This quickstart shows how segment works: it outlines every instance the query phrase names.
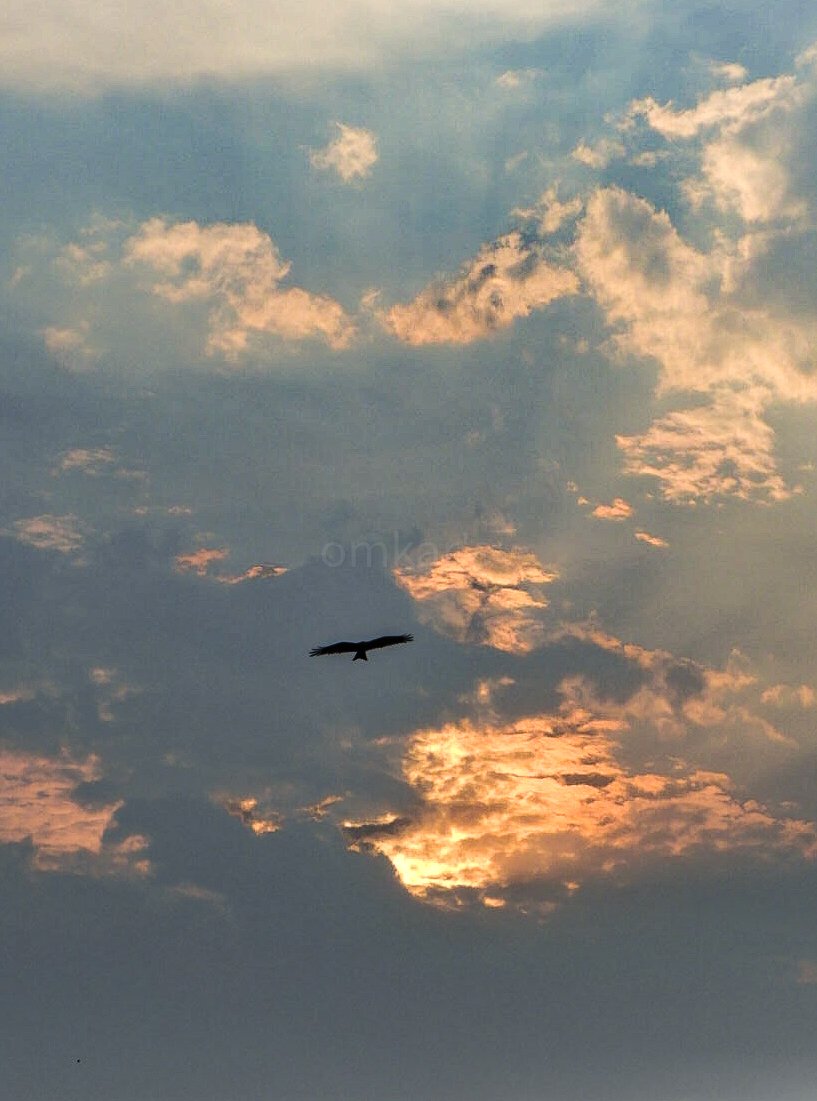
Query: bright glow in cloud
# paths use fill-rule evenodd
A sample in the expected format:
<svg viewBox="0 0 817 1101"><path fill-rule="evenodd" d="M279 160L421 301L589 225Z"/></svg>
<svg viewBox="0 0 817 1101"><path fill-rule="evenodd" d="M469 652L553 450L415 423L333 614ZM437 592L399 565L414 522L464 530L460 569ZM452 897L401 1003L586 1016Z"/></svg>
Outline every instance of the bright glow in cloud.
<svg viewBox="0 0 817 1101"><path fill-rule="evenodd" d="M163 278L150 286L153 293L176 305L199 300L211 305L207 351L235 361L246 350L252 334L267 334L291 341L319 338L336 350L347 346L355 330L340 305L330 298L310 294L299 288L280 289L280 284L289 272L290 264L282 260L271 238L252 224L215 224L203 227L194 221L172 224L159 217L143 223L138 232L124 243L125 264L141 265L158 273Z"/></svg>
<svg viewBox="0 0 817 1101"><path fill-rule="evenodd" d="M548 604L541 587L556 579L556 573L543 567L532 553L520 550L503 550L487 546L464 547L441 556L428 566L415 568L403 567L395 569L395 579L417 601L419 618L436 629L462 641L473 642L512 652L526 652L541 644L545 633L541 617Z"/></svg>
<svg viewBox="0 0 817 1101"><path fill-rule="evenodd" d="M669 546L668 542L660 537L652 535L645 531L635 531L635 539L657 548L665 548Z"/></svg>
<svg viewBox="0 0 817 1101"><path fill-rule="evenodd" d="M257 835L263 835L276 832L281 828L282 820L279 815L271 814L261 815L258 809L259 803L258 799L251 797L242 797L222 796L216 800L230 815L237 818L248 828Z"/></svg>
<svg viewBox="0 0 817 1101"><path fill-rule="evenodd" d="M223 561L229 557L229 549L221 548L203 548L193 552L176 556L175 561L177 570L181 572L192 572L201 577L207 576L212 563Z"/></svg>
<svg viewBox="0 0 817 1101"><path fill-rule="evenodd" d="M677 760L671 773L632 770L621 765L617 752L625 724L589 714L583 708L568 708L556 715L542 715L504 726L451 723L439 729L419 731L410 741L403 763L404 778L421 799L420 810L408 820L389 816L382 822L347 822L344 829L352 846L386 855L406 889L425 900L450 905L464 889L502 897L563 897L592 877L628 875L657 861L725 852L751 852L767 860L785 852L807 857L817 854L817 830L809 822L780 818L754 800L738 798L728 775L693 768Z"/></svg>
<svg viewBox="0 0 817 1101"><path fill-rule="evenodd" d="M323 170L334 170L345 183L370 176L372 169L378 158L375 135L371 131L336 123L340 132L338 137L323 149L314 151L310 155L310 162L315 168Z"/></svg>
<svg viewBox="0 0 817 1101"><path fill-rule="evenodd" d="M398 339L413 345L444 343L467 344L487 337L560 297L577 293L579 285L575 273L548 263L540 249L533 245L526 245L518 232L512 232L483 247L475 259L452 280L436 282L428 286L409 304L393 306L382 318Z"/></svg>

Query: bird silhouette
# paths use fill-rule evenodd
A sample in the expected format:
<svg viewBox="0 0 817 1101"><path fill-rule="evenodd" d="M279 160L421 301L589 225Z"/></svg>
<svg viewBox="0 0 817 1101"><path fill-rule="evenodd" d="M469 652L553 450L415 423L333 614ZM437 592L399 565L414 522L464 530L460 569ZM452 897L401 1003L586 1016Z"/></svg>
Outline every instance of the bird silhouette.
<svg viewBox="0 0 817 1101"><path fill-rule="evenodd" d="M361 660L368 661L367 651L413 641L413 635L409 634L396 635L382 636L368 641L354 642L342 641L326 646L310 649L310 656L321 656L329 654L354 653L353 661Z"/></svg>

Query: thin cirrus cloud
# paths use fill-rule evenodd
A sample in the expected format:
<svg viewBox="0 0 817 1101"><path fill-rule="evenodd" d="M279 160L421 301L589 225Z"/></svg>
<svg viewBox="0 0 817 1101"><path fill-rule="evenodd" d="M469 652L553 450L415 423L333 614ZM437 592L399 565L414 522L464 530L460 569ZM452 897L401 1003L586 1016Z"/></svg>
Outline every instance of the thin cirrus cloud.
<svg viewBox="0 0 817 1101"><path fill-rule="evenodd" d="M514 231L483 247L472 261L454 278L437 281L427 286L411 303L394 306L381 316L382 323L400 340L411 345L447 343L466 344L487 338L556 299L578 293L579 283L574 271L549 263L539 245L525 243L521 234Z"/></svg>
<svg viewBox="0 0 817 1101"><path fill-rule="evenodd" d="M233 361L246 351L252 335L266 334L290 341L317 339L338 350L351 341L355 328L340 305L330 298L312 294L300 288L280 288L292 265L282 259L270 237L254 225L217 223L205 227L194 221L173 224L161 218L150 218L123 246L124 263L157 274L158 280L149 284L150 292L176 306L199 300L209 305L207 351Z"/></svg>
<svg viewBox="0 0 817 1101"><path fill-rule="evenodd" d="M350 183L357 179L364 179L371 175L373 167L378 161L377 143L374 133L364 128L357 128L337 122L338 136L324 148L310 152L310 163L317 170L334 171L344 183Z"/></svg>

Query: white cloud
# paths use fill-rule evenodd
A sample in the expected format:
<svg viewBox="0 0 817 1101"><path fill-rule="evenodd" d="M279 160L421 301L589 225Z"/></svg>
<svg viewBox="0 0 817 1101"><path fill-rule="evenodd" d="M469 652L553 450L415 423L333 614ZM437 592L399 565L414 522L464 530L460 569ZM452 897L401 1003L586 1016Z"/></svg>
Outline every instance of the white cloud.
<svg viewBox="0 0 817 1101"><path fill-rule="evenodd" d="M574 218L582 212L583 202L580 197L576 196L565 202L561 202L558 198L558 187L554 184L544 191L535 205L530 208L515 208L511 211L512 215L528 220L535 219L538 224L538 232L543 236L549 235L558 231L564 223Z"/></svg>
<svg viewBox="0 0 817 1101"><path fill-rule="evenodd" d="M374 133L368 130L335 123L340 132L338 137L323 149L310 152L310 162L313 167L322 170L334 170L345 183L370 176L373 166L378 160L377 145Z"/></svg>
<svg viewBox="0 0 817 1101"><path fill-rule="evenodd" d="M46 348L62 366L69 370L81 371L92 367L100 354L88 341L89 324L83 321L78 327L49 326L43 329L42 334Z"/></svg>
<svg viewBox="0 0 817 1101"><path fill-rule="evenodd" d="M542 70L535 68L525 68L527 69L506 70L496 78L495 83L502 89L507 91L517 89L532 82L541 75Z"/></svg>
<svg viewBox="0 0 817 1101"><path fill-rule="evenodd" d="M602 138L592 147L581 141L572 152L573 159L593 169L599 170L608 166L610 162L625 155L625 148L621 142L613 139Z"/></svg>
<svg viewBox="0 0 817 1101"><path fill-rule="evenodd" d="M398 339L413 345L444 343L467 344L487 337L558 298L578 292L578 280L573 272L549 263L539 245L525 243L520 233L512 232L483 247L473 261L464 267L457 277L428 285L410 304L393 306L381 319Z"/></svg>
<svg viewBox="0 0 817 1101"><path fill-rule="evenodd" d="M153 293L176 305L198 300L211 304L207 351L235 361L247 348L251 335L267 334L291 341L318 338L337 350L348 345L355 329L340 305L334 300L296 288L280 288L292 265L282 260L271 238L252 224L215 224L203 227L194 221L172 224L161 218L152 218L124 243L125 265L140 265L159 274L160 280L150 286Z"/></svg>
<svg viewBox="0 0 817 1101"><path fill-rule="evenodd" d="M22 0L7 0L0 9L0 84L17 88L92 92L105 86L157 82L187 83L199 78L235 80L270 75L320 78L327 72L367 70L381 66L386 59L404 53L412 58L442 56L455 34L459 46L499 43L535 36L553 25L579 23L598 11L609 17L603 0L551 0L546 6L535 0L409 0L396 7L390 0L338 0L330 5L318 0L279 0L272 15L265 0L233 0L229 5L211 0L171 6L148 0L127 9L127 33L123 33L123 11L117 7L98 7L90 18L85 0L42 0L33 6ZM626 2L619 7L625 22L636 5Z"/></svg>

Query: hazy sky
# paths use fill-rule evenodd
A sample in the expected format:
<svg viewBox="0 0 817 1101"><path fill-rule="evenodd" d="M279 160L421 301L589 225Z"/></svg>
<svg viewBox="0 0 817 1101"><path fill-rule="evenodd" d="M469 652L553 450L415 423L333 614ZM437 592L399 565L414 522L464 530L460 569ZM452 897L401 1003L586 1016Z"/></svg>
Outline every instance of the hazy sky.
<svg viewBox="0 0 817 1101"><path fill-rule="evenodd" d="M179 6L7 0L0 15L0 442L0 568L5 628L0 637L1 1076L13 1101L812 1101L817 1070L817 432L817 11L811 3L507 0L191 1ZM416 641L353 664L349 656L308 658L310 646L410 631Z"/></svg>

